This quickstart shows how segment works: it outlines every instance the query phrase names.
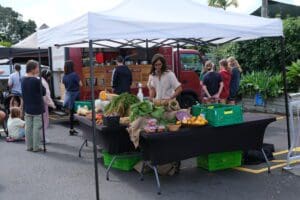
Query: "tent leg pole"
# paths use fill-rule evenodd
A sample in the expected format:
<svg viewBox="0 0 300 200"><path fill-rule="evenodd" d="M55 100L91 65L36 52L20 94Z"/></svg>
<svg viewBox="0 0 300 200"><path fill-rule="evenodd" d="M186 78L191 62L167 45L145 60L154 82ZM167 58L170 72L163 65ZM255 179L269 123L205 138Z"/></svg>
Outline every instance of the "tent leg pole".
<svg viewBox="0 0 300 200"><path fill-rule="evenodd" d="M90 74L91 96L92 104L91 102L92 116L92 124L93 142L93 146L94 160L95 178L96 196L96 200L100 200L99 193L99 186L98 167L97 156L96 137L96 131L95 112L95 107L94 100L95 102L94 89L94 75L93 56L93 44L92 40L89 40L89 54Z"/></svg>
<svg viewBox="0 0 300 200"><path fill-rule="evenodd" d="M290 149L291 145L290 136L290 132L289 115L289 104L288 100L287 85L286 71L285 62L285 45L284 38L282 37L280 37L281 56L280 62L281 64L283 78L284 90L285 101L286 119L287 133L288 145L288 149Z"/></svg>
<svg viewBox="0 0 300 200"><path fill-rule="evenodd" d="M42 121L42 130L43 144L43 148L44 152L46 152L46 148L45 133L44 117L43 113L42 115L41 113ZM43 88L42 84L41 69L41 64L42 66L41 59L41 50L39 46L38 51L38 56L39 64L40 78L41 82L40 91L42 91L42 86ZM43 96L42 99L42 103L44 108L45 106L45 104L43 100ZM47 108L48 110L48 107Z"/></svg>

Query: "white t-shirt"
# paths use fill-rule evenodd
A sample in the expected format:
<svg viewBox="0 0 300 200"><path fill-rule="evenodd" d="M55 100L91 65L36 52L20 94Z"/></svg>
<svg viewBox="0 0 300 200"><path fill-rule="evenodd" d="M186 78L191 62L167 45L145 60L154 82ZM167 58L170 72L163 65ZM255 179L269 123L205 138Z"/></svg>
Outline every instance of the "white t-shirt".
<svg viewBox="0 0 300 200"><path fill-rule="evenodd" d="M176 90L181 84L177 79L175 75L172 71L167 71L162 74L160 80L158 76L154 75L150 75L149 78L147 86L155 89L156 93L156 95L155 99L170 99L175 92L175 88Z"/></svg>
<svg viewBox="0 0 300 200"><path fill-rule="evenodd" d="M9 136L13 138L18 139L19 137L20 129L24 128L25 122L26 121L24 121L19 118L9 118L7 122L7 125Z"/></svg>

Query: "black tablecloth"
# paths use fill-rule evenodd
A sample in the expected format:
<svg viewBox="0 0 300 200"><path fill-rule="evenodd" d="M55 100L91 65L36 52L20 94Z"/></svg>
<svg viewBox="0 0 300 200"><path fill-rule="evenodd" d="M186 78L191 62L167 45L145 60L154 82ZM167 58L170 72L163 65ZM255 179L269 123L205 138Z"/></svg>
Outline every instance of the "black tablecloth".
<svg viewBox="0 0 300 200"><path fill-rule="evenodd" d="M135 149L133 144L130 140L129 135L126 129L126 126L108 127L100 125L96 125L96 144L101 146L104 150L111 154L116 154L135 151ZM83 133L83 139L85 139L89 141L93 141L92 131L92 121L83 116L75 115L75 119L77 119L78 120L80 124L80 128Z"/></svg>
<svg viewBox="0 0 300 200"><path fill-rule="evenodd" d="M226 151L245 150L243 151L250 150L261 149L262 147L265 130L268 124L276 120L274 117L260 117L252 114L250 115L244 115L244 123L240 124L220 127L205 126L203 127L185 128L181 129L177 132L168 132L156 134L152 134L142 133L140 139L140 148L141 148L144 160L151 161L152 165L165 164L174 161L178 161L198 156L198 155Z"/></svg>

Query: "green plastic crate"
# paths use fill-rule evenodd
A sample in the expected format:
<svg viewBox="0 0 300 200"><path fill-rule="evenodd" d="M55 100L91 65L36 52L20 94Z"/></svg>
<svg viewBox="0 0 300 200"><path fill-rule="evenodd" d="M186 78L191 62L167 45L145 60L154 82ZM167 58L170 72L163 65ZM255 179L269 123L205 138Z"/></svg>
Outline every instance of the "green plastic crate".
<svg viewBox="0 0 300 200"><path fill-rule="evenodd" d="M121 170L125 171L129 171L132 170L136 163L137 163L141 160L141 156L136 154L121 154L113 155L103 151L102 153L105 167L109 166L109 165L112 160L114 156L118 156L117 157L112 165L112 168Z"/></svg>
<svg viewBox="0 0 300 200"><path fill-rule="evenodd" d="M239 105L224 105L220 104L218 105L214 105L214 107L210 109L209 108L207 109L206 110L205 116L208 121L209 124L216 127L229 125L238 124L243 122L243 114L242 107Z"/></svg>
<svg viewBox="0 0 300 200"><path fill-rule="evenodd" d="M206 113L208 109L212 109L216 106L218 106L221 104L196 104L198 105L193 105L192 108L191 113L192 111L192 116L200 116L198 115L202 114L206 115Z"/></svg>
<svg viewBox="0 0 300 200"><path fill-rule="evenodd" d="M77 112L77 111L80 105L81 108L82 107L87 106L90 111L91 109L91 105L92 107L91 102L92 101L75 101L75 107L74 105L75 109L75 112Z"/></svg>
<svg viewBox="0 0 300 200"><path fill-rule="evenodd" d="M197 166L201 168L207 169L209 171L214 171L231 168L241 166L242 155L242 151L232 151L234 152L230 152L214 153L197 157Z"/></svg>

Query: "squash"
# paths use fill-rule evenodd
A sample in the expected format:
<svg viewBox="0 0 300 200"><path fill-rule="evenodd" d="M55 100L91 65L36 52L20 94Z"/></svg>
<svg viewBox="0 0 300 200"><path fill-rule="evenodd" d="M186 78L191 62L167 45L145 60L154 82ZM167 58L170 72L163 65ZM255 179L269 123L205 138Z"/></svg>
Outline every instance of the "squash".
<svg viewBox="0 0 300 200"><path fill-rule="evenodd" d="M115 94L112 94L106 91L101 91L99 94L99 99L103 101L107 101L108 99L108 101L113 100L111 99L115 97L119 95Z"/></svg>
<svg viewBox="0 0 300 200"><path fill-rule="evenodd" d="M107 100L107 95L106 91L101 91L99 94L99 99L103 101Z"/></svg>

